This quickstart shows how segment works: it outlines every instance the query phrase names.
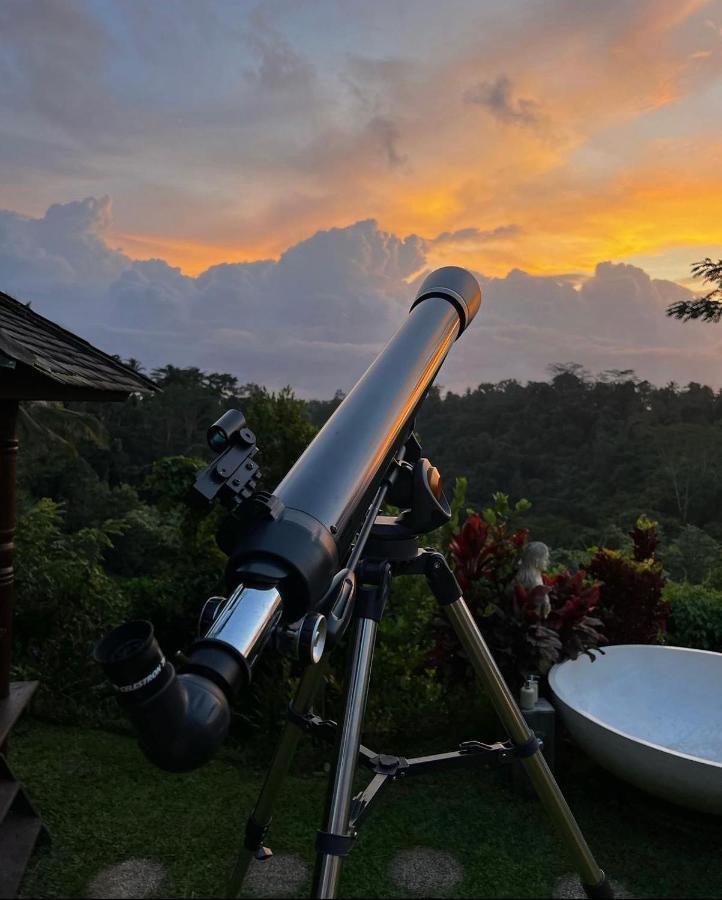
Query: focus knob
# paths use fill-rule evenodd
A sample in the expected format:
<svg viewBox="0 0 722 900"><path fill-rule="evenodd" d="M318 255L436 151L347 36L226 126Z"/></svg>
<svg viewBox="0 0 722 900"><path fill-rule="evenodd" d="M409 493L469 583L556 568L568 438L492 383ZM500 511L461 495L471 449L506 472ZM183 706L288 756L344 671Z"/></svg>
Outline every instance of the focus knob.
<svg viewBox="0 0 722 900"><path fill-rule="evenodd" d="M299 636L299 659L316 665L322 657L325 645L327 630L326 618L322 615L317 613L309 613L304 617Z"/></svg>

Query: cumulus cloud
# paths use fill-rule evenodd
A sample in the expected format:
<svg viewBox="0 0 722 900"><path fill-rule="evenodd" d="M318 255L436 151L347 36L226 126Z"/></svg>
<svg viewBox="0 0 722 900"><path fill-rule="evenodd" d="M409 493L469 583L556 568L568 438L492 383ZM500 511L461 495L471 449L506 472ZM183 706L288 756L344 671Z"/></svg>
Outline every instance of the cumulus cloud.
<svg viewBox="0 0 722 900"><path fill-rule="evenodd" d="M193 279L160 259L138 261L108 247L103 237L110 225L111 201L106 197L53 205L41 219L0 210L0 288L109 351L138 358L149 368L169 362L236 374L242 381L255 381L277 388L289 382L305 396L330 396L336 388L349 389L405 317L415 288L427 267L427 252L436 242L495 239L515 227L507 225L485 231L470 228L438 235L433 241L414 235L401 237L383 229L372 219L317 232L286 250L277 260L215 265ZM502 278L489 278L478 272L485 298L476 323L454 350L440 377L443 384L456 389L502 378L543 379L550 363L574 359L594 371L632 368L653 382L700 380L717 384L719 341L715 328L687 326L664 317L665 306L691 293L674 282L651 279L640 267L603 261L591 277L570 276L540 277L515 269Z"/></svg>

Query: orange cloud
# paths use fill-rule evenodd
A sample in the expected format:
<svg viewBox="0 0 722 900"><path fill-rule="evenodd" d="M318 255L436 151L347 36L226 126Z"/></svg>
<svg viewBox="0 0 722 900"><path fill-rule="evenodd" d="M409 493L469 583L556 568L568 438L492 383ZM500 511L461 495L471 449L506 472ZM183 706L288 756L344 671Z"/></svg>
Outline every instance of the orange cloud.
<svg viewBox="0 0 722 900"><path fill-rule="evenodd" d="M210 233L208 209L203 211L203 226L191 215L178 218L204 228L206 239L194 239L192 234L152 234L135 232L127 222L109 237L132 257L159 256L193 275L215 263L274 257L316 230L372 217L399 236L414 233L427 237L467 229L489 232L512 223L518 229L491 240L446 241L429 249L430 262L460 261L494 276L516 266L537 273L591 271L598 261L722 241L719 219L722 183L716 164L722 145L717 137L699 133L709 118L696 123L684 111L721 80L722 57L708 20L709 0L650 0L633 4L580 4L575 0L564 0L543 9L533 7L497 32L480 35L450 61L357 66L354 96L343 116L329 116L292 148L285 144L277 161L258 152L258 171L233 178L225 209Z"/></svg>
<svg viewBox="0 0 722 900"><path fill-rule="evenodd" d="M170 265L180 268L184 274L197 275L214 265L225 262L239 262L252 261L273 256L273 248L267 253L265 243L250 244L240 247L236 244L228 243L211 243L150 234L124 232L111 229L104 236L105 242L114 249L118 249L133 259L162 259Z"/></svg>

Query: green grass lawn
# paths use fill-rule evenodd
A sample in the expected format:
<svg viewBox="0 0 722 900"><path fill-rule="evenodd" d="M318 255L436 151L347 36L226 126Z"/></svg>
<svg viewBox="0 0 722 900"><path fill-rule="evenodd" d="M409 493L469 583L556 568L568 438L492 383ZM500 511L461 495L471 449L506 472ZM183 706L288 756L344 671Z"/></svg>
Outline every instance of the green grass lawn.
<svg viewBox="0 0 722 900"><path fill-rule="evenodd" d="M165 865L170 877L163 894L173 897L222 897L246 819L261 783L262 772L235 766L232 750L200 771L182 776L164 774L148 765L132 739L100 731L57 727L26 719L16 730L9 758L45 818L52 836L52 844L36 853L22 888L25 897L82 897L91 878L102 868L130 857L152 858ZM344 867L340 895L347 897L399 897L386 874L389 862L400 849L423 846L452 851L465 867L465 878L452 895L458 897L549 897L554 880L571 869L536 800L515 796L501 773L468 772L428 776L390 786ZM600 864L613 879L621 880L636 897L722 897L719 819L683 811L653 799L617 781L584 758L574 756L561 785ZM277 852L297 852L312 865L314 836L322 813L325 776L297 772L289 779L277 810L269 843Z"/></svg>

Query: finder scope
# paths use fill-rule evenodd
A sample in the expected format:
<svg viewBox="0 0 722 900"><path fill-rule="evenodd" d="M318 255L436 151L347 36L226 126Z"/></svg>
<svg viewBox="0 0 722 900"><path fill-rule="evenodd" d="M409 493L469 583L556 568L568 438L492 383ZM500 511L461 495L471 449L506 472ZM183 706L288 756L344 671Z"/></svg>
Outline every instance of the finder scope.
<svg viewBox="0 0 722 900"><path fill-rule="evenodd" d="M340 597L349 609L354 600L354 578L348 557L358 554L369 533L366 522L375 517L386 487L391 489L413 429L414 418L453 343L472 321L482 302L479 285L467 270L446 266L431 273L422 283L406 320L273 492L255 491L259 474L254 436L240 411L230 410L208 430L208 443L220 457L198 476L195 492L209 502L217 498L242 515L241 536L229 550L226 578L229 596L204 609L202 634L192 646L181 676L163 657L148 622L132 622L117 628L96 645L95 658L102 664L139 735L141 747L152 762L171 771L189 770L207 761L226 736L230 715L229 704L250 679L255 661L269 642L312 663L321 658L332 603ZM413 474L409 484L427 492L431 511L428 516L400 516L411 537L441 524L435 517L444 507L438 478L425 459L402 464Z"/></svg>

